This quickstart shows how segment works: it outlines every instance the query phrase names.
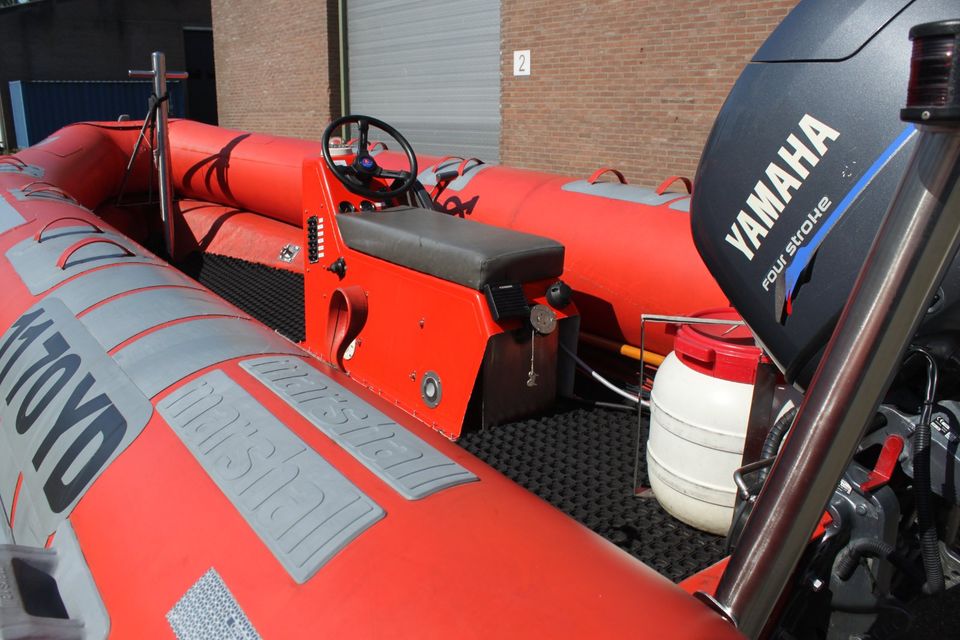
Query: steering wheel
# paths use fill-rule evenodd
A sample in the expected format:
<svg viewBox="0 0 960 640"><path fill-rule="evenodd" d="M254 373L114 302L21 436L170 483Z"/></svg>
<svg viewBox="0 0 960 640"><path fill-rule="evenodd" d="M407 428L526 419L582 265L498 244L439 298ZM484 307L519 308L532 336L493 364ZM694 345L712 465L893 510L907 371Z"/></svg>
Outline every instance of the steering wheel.
<svg viewBox="0 0 960 640"><path fill-rule="evenodd" d="M387 200L398 197L413 187L416 181L418 173L417 159L410 143L394 128L385 122L368 116L358 115L346 115L331 122L324 131L321 140L321 149L324 160L328 168L347 189L353 193L374 200ZM398 142L405 154L409 165L409 171L388 170L379 166L368 150L368 136L370 125L382 130ZM355 123L359 125L358 150L352 163L348 165L335 164L330 154L329 145L331 136L338 127ZM375 190L370 186L372 180L377 177L402 181L399 185L391 189Z"/></svg>

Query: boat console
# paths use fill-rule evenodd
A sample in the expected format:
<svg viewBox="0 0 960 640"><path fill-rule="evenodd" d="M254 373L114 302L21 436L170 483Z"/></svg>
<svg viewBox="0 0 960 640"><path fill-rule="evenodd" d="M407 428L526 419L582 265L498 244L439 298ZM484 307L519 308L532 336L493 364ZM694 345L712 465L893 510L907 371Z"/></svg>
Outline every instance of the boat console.
<svg viewBox="0 0 960 640"><path fill-rule="evenodd" d="M388 124L365 116L347 116L331 123L323 135L321 156L306 159L303 172L306 315L306 346L325 360L370 387L428 425L455 439L467 428L486 427L547 410L554 404L559 391L572 391L573 361L559 356L559 344L575 349L579 318L574 305L562 297L546 295L563 273L564 247L553 239L455 217L420 205L413 193L418 189L416 157L408 141ZM409 166L403 171L382 168L368 149L369 126L380 127L400 143ZM356 149L334 157L330 150L332 132L345 123L357 123L361 129Z"/></svg>

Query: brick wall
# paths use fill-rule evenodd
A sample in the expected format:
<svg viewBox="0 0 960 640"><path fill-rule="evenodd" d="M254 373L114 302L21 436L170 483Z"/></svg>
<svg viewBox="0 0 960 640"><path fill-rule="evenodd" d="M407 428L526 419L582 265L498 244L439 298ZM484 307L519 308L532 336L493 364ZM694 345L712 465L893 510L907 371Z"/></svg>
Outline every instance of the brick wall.
<svg viewBox="0 0 960 640"><path fill-rule="evenodd" d="M515 0L502 2L501 158L504 164L584 176L602 164L620 168L632 183L654 185L670 174L692 175L710 127L729 89L755 50L795 4L797 0L685 0L677 4L648 0ZM222 126L318 139L327 121L339 114L337 35L337 2L329 0L212 0L220 119ZM527 77L512 76L513 50L532 50L532 74Z"/></svg>
<svg viewBox="0 0 960 640"><path fill-rule="evenodd" d="M502 3L502 114L501 157L504 164L584 176L603 164L621 169L631 183L655 186L664 177L675 174L693 177L702 147L723 100L751 55L795 4L797 0L686 0L679 2L596 0L527 0ZM531 49L531 76L513 76L513 50Z"/></svg>
<svg viewBox="0 0 960 640"><path fill-rule="evenodd" d="M326 125L339 110L337 1L299 0L213 0L214 46L217 71L217 94L220 126L314 139L318 139Z"/></svg>

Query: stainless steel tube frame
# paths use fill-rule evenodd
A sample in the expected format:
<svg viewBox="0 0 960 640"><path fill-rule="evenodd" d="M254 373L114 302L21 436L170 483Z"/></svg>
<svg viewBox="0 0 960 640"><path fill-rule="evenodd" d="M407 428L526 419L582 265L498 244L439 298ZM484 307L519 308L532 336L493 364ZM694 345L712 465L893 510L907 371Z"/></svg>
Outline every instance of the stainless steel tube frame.
<svg viewBox="0 0 960 640"><path fill-rule="evenodd" d="M960 194L956 188L960 166L960 129L921 127L918 143L907 170L860 273L778 459L770 473L714 596L717 605L749 638L759 638L792 577L829 500L902 361L905 351L960 245Z"/></svg>
<svg viewBox="0 0 960 640"><path fill-rule="evenodd" d="M184 72L167 73L165 56L164 52L156 51L151 55L152 71L130 71L128 77L151 78L153 82L153 92L157 99L163 99L158 105L155 119L156 135L156 145L154 149L154 164L158 173L159 192L162 222L164 231L164 241L166 253L170 258L174 258L175 242L175 231L173 215L173 194L170 179L170 154L168 138L168 119L169 109L168 100L164 99L167 95L167 79L186 79L189 75Z"/></svg>
<svg viewBox="0 0 960 640"><path fill-rule="evenodd" d="M156 138L157 146L154 151L154 157L159 179L159 192L165 244L167 255L173 258L175 249L174 228L172 213L172 192L169 174L170 155L167 131L169 107L167 99L159 103L156 119ZM161 52L153 52L152 57L154 93L159 99L167 96L166 79L166 66L165 55Z"/></svg>

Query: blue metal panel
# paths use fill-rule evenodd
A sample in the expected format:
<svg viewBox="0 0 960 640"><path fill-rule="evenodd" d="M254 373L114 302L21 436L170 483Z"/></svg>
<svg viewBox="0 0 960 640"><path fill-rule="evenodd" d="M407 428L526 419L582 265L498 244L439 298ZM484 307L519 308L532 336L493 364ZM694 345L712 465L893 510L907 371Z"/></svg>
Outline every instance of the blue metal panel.
<svg viewBox="0 0 960 640"><path fill-rule="evenodd" d="M23 148L36 143L63 126L80 121L114 121L122 114L127 114L133 119L142 119L146 113L152 86L150 81L10 81L10 88L17 147ZM185 117L185 88L182 82L172 80L169 84L171 117Z"/></svg>

